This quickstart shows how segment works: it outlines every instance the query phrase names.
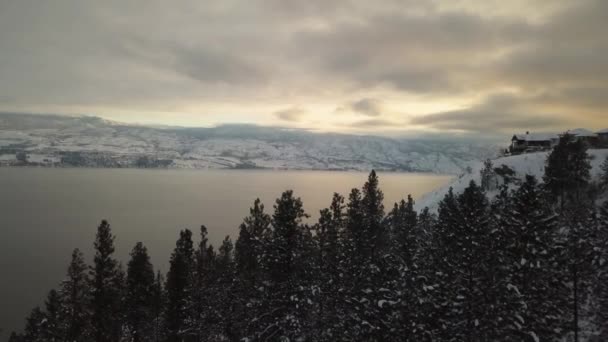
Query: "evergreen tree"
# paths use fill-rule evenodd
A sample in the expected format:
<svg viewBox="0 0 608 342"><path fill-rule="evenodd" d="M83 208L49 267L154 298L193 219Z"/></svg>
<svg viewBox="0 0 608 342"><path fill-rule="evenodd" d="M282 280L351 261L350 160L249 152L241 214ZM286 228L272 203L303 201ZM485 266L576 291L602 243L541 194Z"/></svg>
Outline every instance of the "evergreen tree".
<svg viewBox="0 0 608 342"><path fill-rule="evenodd" d="M59 293L55 290L51 290L48 295L45 304L45 311L46 319L42 334L44 340L49 342L62 341L65 339L65 333L62 325L63 317L61 316L62 312L62 305Z"/></svg>
<svg viewBox="0 0 608 342"><path fill-rule="evenodd" d="M121 280L125 278L120 269L117 260L112 257L114 250L114 240L109 223L103 219L98 228L94 247L96 252L94 258L94 264L91 268L91 280L92 300L91 304L92 312L92 324L94 340L97 342L111 342L119 340L122 332L121 296L123 291Z"/></svg>
<svg viewBox="0 0 608 342"><path fill-rule="evenodd" d="M576 202L582 200L582 196L585 192L590 180L590 168L589 157L587 153L587 145L583 140L577 139L573 136L569 134L563 134L560 139L559 142L547 158L544 179L545 186L549 192L553 199L557 200L560 205L562 212L567 202Z"/></svg>
<svg viewBox="0 0 608 342"><path fill-rule="evenodd" d="M38 306L31 311L29 315L26 319L26 323L24 331L24 341L29 342L45 342L44 330L46 329L47 316Z"/></svg>
<svg viewBox="0 0 608 342"><path fill-rule="evenodd" d="M477 340L491 340L489 328L490 322L488 303L485 294L488 288L492 286L489 282L488 276L490 273L488 256L493 251L489 251L490 243L489 216L487 200L481 188L471 181L470 185L456 199L451 191L441 204L439 210L439 232L441 236L440 248L444 249L440 273L448 276L442 280L449 282L443 288L449 304L444 317L446 329L443 333L446 339L449 335L458 340L472 341Z"/></svg>
<svg viewBox="0 0 608 342"><path fill-rule="evenodd" d="M563 304L559 300L563 290L563 286L559 279L558 269L560 248L557 237L557 217L543 200L541 191L535 178L528 175L522 185L514 192L512 200L503 212L500 233L494 240L504 242L497 250L502 252L504 259L501 263L505 269L507 283L510 289L515 289L518 295L517 302L521 301L522 305L514 304L511 314L504 317L507 321L513 317L518 317L519 321L513 321L511 331L516 333L514 339L530 339L535 336L541 340L552 340L558 338L562 323L559 318L563 316Z"/></svg>
<svg viewBox="0 0 608 342"><path fill-rule="evenodd" d="M76 248L72 254L70 264L68 268L66 279L60 285L61 306L62 328L60 329L65 331L66 341L75 342L83 342L91 340L92 333L90 324L91 322L91 313L89 308L90 298L90 291L89 280L86 272L88 268L85 263L82 253Z"/></svg>
<svg viewBox="0 0 608 342"><path fill-rule="evenodd" d="M390 221L392 233L393 243L396 249L396 253L403 261L407 267L411 269L416 261L419 247L419 239L421 237L418 231L418 217L417 213L414 209L414 201L410 194L406 200L401 200L399 204L396 203L390 215Z"/></svg>
<svg viewBox="0 0 608 342"><path fill-rule="evenodd" d="M317 298L317 320L315 330L317 334L314 340L325 341L335 341L343 330L343 323L340 317L343 316L344 306L340 296L344 286L344 275L340 265L344 248L342 237L345 229L344 198L339 193L334 193L330 207L321 210L318 223L315 227L316 233L315 237L318 248L318 253L315 271L317 272L316 281L319 294Z"/></svg>
<svg viewBox="0 0 608 342"><path fill-rule="evenodd" d="M263 273L264 247L266 240L269 236L271 217L264 212L264 205L257 198L249 211L249 215L240 226L239 235L235 245L235 265L238 276L238 299L236 312L239 313L233 319L237 325L232 328L241 336L246 336L249 323L257 316L260 315L260 309L263 293L262 288Z"/></svg>
<svg viewBox="0 0 608 342"><path fill-rule="evenodd" d="M20 334L17 333L13 331L9 337L8 342L23 342L25 341L24 337Z"/></svg>
<svg viewBox="0 0 608 342"><path fill-rule="evenodd" d="M562 215L562 222L564 234L563 240L564 246L561 264L566 266L564 267L565 278L569 283L570 293L564 296L568 300L570 309L570 325L574 341L578 342L580 338L580 323L585 312L582 311L583 305L586 302L588 293L587 289L591 288L595 273L593 265L594 261L598 258L600 251L596 248L595 244L602 232L598 231L599 226L597 223L595 209L590 203L583 202L570 206Z"/></svg>
<svg viewBox="0 0 608 342"><path fill-rule="evenodd" d="M257 279L260 275L262 247L271 222L271 217L264 212L264 206L259 199L256 199L252 208L250 208L250 215L246 217L240 227L239 234L235 247L235 256L236 266L242 280L255 284Z"/></svg>
<svg viewBox="0 0 608 342"><path fill-rule="evenodd" d="M496 172L494 171L494 167L492 162L489 158L484 162L484 166L480 172L481 180L481 188L485 191L493 190L497 187L496 180Z"/></svg>
<svg viewBox="0 0 608 342"><path fill-rule="evenodd" d="M596 317L596 321L598 328L600 340L608 340L608 201L605 201L600 209L600 215L598 221L598 235L594 244L596 253L594 262L594 266L596 270L596 276L595 280L594 293L597 302Z"/></svg>
<svg viewBox="0 0 608 342"><path fill-rule="evenodd" d="M164 289L164 280L162 275L160 271L158 271L155 278L153 289L152 312L153 328L151 341L157 342L165 340L167 335L166 332L165 322L163 318L164 313L164 309L166 302L166 297Z"/></svg>
<svg viewBox="0 0 608 342"><path fill-rule="evenodd" d="M266 287L260 314L254 321L254 329L256 338L263 340L290 340L307 339L311 332L308 326L310 322L309 314L311 302L309 296L311 291L308 274L305 253L308 238L313 238L307 233L307 229L301 221L308 216L304 211L301 199L294 196L292 191L285 191L276 202L272 219L272 228L269 238L264 245L264 270L266 281Z"/></svg>
<svg viewBox="0 0 608 342"><path fill-rule="evenodd" d="M601 167L600 183L600 186L605 189L608 188L608 155L602 164Z"/></svg>
<svg viewBox="0 0 608 342"><path fill-rule="evenodd" d="M128 264L127 273L126 312L127 324L130 335L130 340L134 342L144 341L148 341L152 338L154 318L155 276L146 247L139 241L134 247L130 254L131 258Z"/></svg>
<svg viewBox="0 0 608 342"><path fill-rule="evenodd" d="M191 334L187 329L191 315L192 305L190 301L193 281L194 265L195 265L193 244L191 231L187 229L180 231L180 238L176 241L176 246L170 260L170 268L166 279L167 307L165 312L166 316L166 326L168 333L168 342L181 342L185 337L183 336Z"/></svg>
<svg viewBox="0 0 608 342"><path fill-rule="evenodd" d="M364 237L366 241L362 250L364 257L372 262L376 261L383 253L388 245L388 231L382 223L384 216L383 194L379 187L379 180L374 170L369 175L368 180L364 185L362 191L363 196L362 198L363 220Z"/></svg>

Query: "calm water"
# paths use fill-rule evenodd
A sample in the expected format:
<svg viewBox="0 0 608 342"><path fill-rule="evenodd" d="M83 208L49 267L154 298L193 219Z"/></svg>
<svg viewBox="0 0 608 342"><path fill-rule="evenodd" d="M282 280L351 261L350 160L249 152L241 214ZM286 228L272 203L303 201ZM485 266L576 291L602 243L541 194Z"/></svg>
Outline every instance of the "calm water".
<svg viewBox="0 0 608 342"><path fill-rule="evenodd" d="M78 246L90 260L96 227L101 219L108 219L116 236L116 254L124 261L133 245L141 240L148 248L155 266L167 271L168 259L180 229L189 228L198 233L198 227L204 223L208 228L211 241L216 245L227 234L236 237L238 227L256 197L260 198L270 213L275 200L283 190L292 189L304 202L306 211L316 220L319 209L328 206L334 190L346 196L352 187L361 187L368 174L352 172L230 170L226 171L145 170L0 168L0 330L0 340L6 339L11 329L22 329L24 317L31 308L42 303L48 290L56 286L64 276L72 249ZM387 207L410 193L416 198L446 183L451 177L423 174L385 173L379 176Z"/></svg>

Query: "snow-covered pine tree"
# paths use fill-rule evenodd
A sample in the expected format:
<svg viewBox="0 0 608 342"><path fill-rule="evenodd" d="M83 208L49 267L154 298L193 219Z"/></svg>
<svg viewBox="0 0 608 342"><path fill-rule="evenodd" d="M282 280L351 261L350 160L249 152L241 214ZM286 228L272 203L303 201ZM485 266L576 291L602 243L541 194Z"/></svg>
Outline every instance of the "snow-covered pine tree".
<svg viewBox="0 0 608 342"><path fill-rule="evenodd" d="M61 318L62 330L65 330L66 341L79 342L83 342L90 341L92 337L91 325L90 296L90 283L87 274L87 265L85 264L83 255L78 248L72 252L71 258L66 277L60 285L59 293L61 297Z"/></svg>
<svg viewBox="0 0 608 342"><path fill-rule="evenodd" d="M127 267L127 285L125 305L127 328L129 335L129 340L134 342L147 341L153 340L154 326L155 275L153 269L146 247L141 242L137 242L130 254L131 258Z"/></svg>
<svg viewBox="0 0 608 342"><path fill-rule="evenodd" d="M342 295L344 284L344 272L341 268L342 253L344 252L343 237L345 225L344 208L344 198L339 193L334 193L330 207L321 210L319 220L315 227L316 233L315 237L318 248L315 270L317 274L315 280L318 291L316 298L316 323L314 329L316 333L315 340L322 341L336 341L343 330L343 321L344 303L342 299Z"/></svg>
<svg viewBox="0 0 608 342"><path fill-rule="evenodd" d="M165 287L167 295L167 306L165 312L166 317L167 341L172 342L179 342L186 340L185 336L191 333L187 330L192 306L191 299L192 299L191 292L195 267L192 233L189 229L180 231L180 238L176 241L176 246L171 256L170 263L170 268L168 273Z"/></svg>
<svg viewBox="0 0 608 342"><path fill-rule="evenodd" d="M46 321L42 333L43 339L48 342L57 342L65 340L65 332L61 323L63 321L61 304L61 299L58 292L53 289L48 294L45 303L45 309Z"/></svg>
<svg viewBox="0 0 608 342"><path fill-rule="evenodd" d="M94 245L95 250L94 263L90 270L90 275L92 296L91 300L92 320L93 335L96 342L112 342L117 341L121 338L123 318L121 313L122 305L122 294L123 290L120 278L124 279L124 274L121 274L120 268L117 260L113 258L114 248L114 237L111 232L110 224L104 219L98 227L96 238Z"/></svg>
<svg viewBox="0 0 608 342"><path fill-rule="evenodd" d="M489 158L484 162L484 166L480 172L481 180L481 187L484 191L488 191L493 190L497 187L496 180L496 172L494 171L494 167L492 162Z"/></svg>
<svg viewBox="0 0 608 342"><path fill-rule="evenodd" d="M234 317L235 324L232 328L241 336L248 336L248 325L259 313L260 306L263 292L262 290L263 272L262 265L265 239L269 236L269 228L271 221L271 217L264 210L264 206L259 199L256 199L249 211L249 216L245 217L239 229L239 236L235 244L235 265L237 273L237 300L235 312L239 314Z"/></svg>
<svg viewBox="0 0 608 342"><path fill-rule="evenodd" d="M588 146L583 140L577 139L573 136L569 134L563 134L560 138L559 142L549 155L546 162L545 173L543 180L546 188L551 197L560 207L562 211L568 202L576 202L582 200L590 180L590 171L591 167L587 150Z"/></svg>
<svg viewBox="0 0 608 342"><path fill-rule="evenodd" d="M596 274L594 266L594 262L599 256L600 251L596 248L595 243L603 233L599 230L600 226L597 222L595 205L586 200L568 206L561 216L562 236L564 247L561 257L562 273L569 285L569 292L563 295L569 305L570 310L568 314L567 329L571 331L575 342L579 341L581 337L580 329L581 321L588 313L582 309L587 299Z"/></svg>
<svg viewBox="0 0 608 342"><path fill-rule="evenodd" d="M312 303L310 299L311 289L306 282L308 278L307 269L309 260L305 260L306 238L310 238L302 221L307 215L304 210L301 199L294 197L293 192L290 190L283 193L274 206L275 211L272 217L271 233L264 245L264 259L263 264L265 277L264 288L264 297L260 309L260 313L251 324L255 337L261 340L306 340L312 332L308 327Z"/></svg>
<svg viewBox="0 0 608 342"><path fill-rule="evenodd" d="M601 166L600 182L600 186L604 189L608 189L608 155L605 160L603 162Z"/></svg>
<svg viewBox="0 0 608 342"><path fill-rule="evenodd" d="M598 327L599 336L600 340L608 340L608 201L605 201L599 211L600 213L598 221L598 234L597 239L594 244L597 253L594 261L594 265L596 272L594 291L594 295L597 303L596 314L596 323Z"/></svg>
<svg viewBox="0 0 608 342"><path fill-rule="evenodd" d="M489 260L491 242L490 238L488 201L482 189L472 180L468 187L454 200L452 195L448 194L440 207L439 223L441 238L441 247L445 249L441 274L446 274L448 283L444 285L443 289L448 297L446 324L447 335L458 340L491 340L491 328L489 304L485 294L492 285L490 277Z"/></svg>
<svg viewBox="0 0 608 342"><path fill-rule="evenodd" d="M564 292L563 284L560 280L558 267L559 261L558 256L561 250L557 236L557 216L543 199L543 195L535 177L527 175L524 182L513 194L511 200L504 208L498 228L499 233L494 241L501 242L495 252L505 258L500 263L500 270L506 272L506 294L513 294L509 291L515 290L518 296L509 298L517 300L506 308L508 311L501 317L513 327L503 333L509 336L516 340L539 338L541 341L559 338L559 332L563 324L561 319L564 315L564 302L559 300ZM524 305L517 305L520 301Z"/></svg>
<svg viewBox="0 0 608 342"><path fill-rule="evenodd" d="M157 271L154 283L153 290L152 320L152 328L151 341L158 342L166 340L167 333L166 332L166 327L164 317L164 310L166 302L166 294L164 288L164 284L165 282L161 272Z"/></svg>
<svg viewBox="0 0 608 342"><path fill-rule="evenodd" d="M24 341L29 342L46 342L44 332L47 320L47 316L39 307L35 307L30 313L26 319L26 323L23 336Z"/></svg>

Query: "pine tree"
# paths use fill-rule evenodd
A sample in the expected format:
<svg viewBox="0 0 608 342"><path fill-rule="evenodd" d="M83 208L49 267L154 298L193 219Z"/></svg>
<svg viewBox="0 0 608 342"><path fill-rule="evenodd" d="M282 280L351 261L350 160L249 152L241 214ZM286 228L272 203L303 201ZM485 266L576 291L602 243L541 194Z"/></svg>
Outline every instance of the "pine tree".
<svg viewBox="0 0 608 342"><path fill-rule="evenodd" d="M478 340L487 340L489 331L488 304L484 294L489 286L488 276L490 272L488 256L491 252L489 248L490 244L489 216L487 199L481 189L475 182L471 181L470 185L456 199L451 191L446 196L439 208L439 220L440 248L444 249L441 259L440 274L448 276L441 280L448 282L442 289L446 294L449 305L442 319L447 329L442 333L457 339L469 341Z"/></svg>
<svg viewBox="0 0 608 342"><path fill-rule="evenodd" d="M481 188L486 191L494 190L497 185L496 182L496 174L491 160L487 159L484 163L484 168L480 171L481 181Z"/></svg>
<svg viewBox="0 0 608 342"><path fill-rule="evenodd" d="M235 265L238 276L238 302L236 312L240 314L234 317L236 324L233 328L239 336L247 336L247 328L249 324L256 316L260 315L260 307L262 299L263 291L259 291L262 287L263 273L264 245L266 240L269 236L269 229L272 217L264 212L264 205L257 198L249 211L249 215L240 226L239 235L235 245Z"/></svg>
<svg viewBox="0 0 608 342"><path fill-rule="evenodd" d="M65 339L65 333L62 325L63 317L61 316L62 312L62 305L59 293L55 290L51 290L48 294L45 304L45 308L46 322L45 322L42 334L44 340L49 342L62 341Z"/></svg>
<svg viewBox="0 0 608 342"><path fill-rule="evenodd" d="M368 180L364 185L362 190L363 198L362 196L363 221L364 237L366 241L362 250L364 257L373 263L381 256L386 249L388 244L388 231L382 223L384 216L383 194L379 187L379 180L374 170L369 175Z"/></svg>
<svg viewBox="0 0 608 342"><path fill-rule="evenodd" d="M339 193L334 193L330 207L321 210L318 223L315 227L316 233L315 237L318 248L317 262L315 267L316 275L316 284L319 294L317 300L317 320L315 330L317 334L314 340L323 341L335 341L343 330L343 323L341 317L343 315L344 307L341 297L341 293L344 287L344 274L340 264L344 250L343 237L345 226L344 207L344 198Z"/></svg>
<svg viewBox="0 0 608 342"><path fill-rule="evenodd" d="M166 302L166 297L164 289L164 280L162 275L160 271L158 271L155 278L153 289L152 314L153 325L152 332L152 337L151 341L157 342L164 341L167 335L166 330L165 322L163 318L164 313L164 309Z"/></svg>
<svg viewBox="0 0 608 342"><path fill-rule="evenodd" d="M166 316L166 326L168 333L168 342L179 342L183 340L186 333L190 333L185 329L188 327L192 305L190 301L193 281L193 275L195 267L194 253L192 237L192 232L187 229L180 231L180 238L176 241L176 246L170 260L170 268L166 279L167 307L165 312Z"/></svg>
<svg viewBox="0 0 608 342"><path fill-rule="evenodd" d="M266 279L266 287L260 314L254 321L254 329L256 337L262 340L291 340L306 339L311 332L307 327L309 323L310 302L308 297L311 289L307 283L308 277L306 260L304 254L308 242L304 240L312 237L307 234L307 229L301 221L308 216L304 211L301 199L294 196L292 191L285 191L276 202L272 219L272 229L269 237L264 246L264 271Z"/></svg>
<svg viewBox="0 0 608 342"><path fill-rule="evenodd" d="M66 341L77 342L81 342L90 341L92 337L91 325L91 314L89 306L90 300L90 291L89 280L86 272L88 268L85 263L82 253L76 248L72 254L70 264L68 268L66 279L60 285L60 292L62 306L61 309L62 325L66 335Z"/></svg>
<svg viewBox="0 0 608 342"><path fill-rule="evenodd" d="M607 187L608 189L608 155L601 166L601 170L602 172L600 176L600 186L606 189Z"/></svg>
<svg viewBox="0 0 608 342"><path fill-rule="evenodd" d="M410 194L408 196L407 202L403 199L399 204L395 204L390 216L390 220L393 243L396 249L396 253L403 261L406 266L411 269L414 265L416 261L418 252L420 235L417 230L418 226L418 217L417 213L414 209L414 201Z"/></svg>
<svg viewBox="0 0 608 342"><path fill-rule="evenodd" d="M597 224L595 208L591 203L580 202L575 205L571 205L562 215L562 222L564 233L564 247L561 264L565 266L564 270L565 277L570 285L570 293L565 296L570 304L570 325L573 336L575 342L578 342L580 338L580 323L585 312L582 311L583 305L587 299L588 291L585 290L590 288L595 274L593 264L598 257L600 251L596 249L595 242L602 233L597 229L601 226Z"/></svg>
<svg viewBox="0 0 608 342"><path fill-rule="evenodd" d="M597 253L593 262L596 272L594 291L597 303L596 316L596 323L598 327L600 340L608 340L608 201L605 201L600 209L600 215L598 221L598 235L594 244L594 248Z"/></svg>
<svg viewBox="0 0 608 342"><path fill-rule="evenodd" d="M99 226L94 246L96 252L94 258L94 264L91 268L90 274L91 278L92 300L91 304L92 312L92 323L94 338L95 342L111 342L119 340L122 332L122 316L120 310L122 306L122 286L121 281L124 276L121 272L119 266L118 261L112 257L114 250L114 240L109 223L103 220Z"/></svg>
<svg viewBox="0 0 608 342"><path fill-rule="evenodd" d="M250 208L250 215L246 217L240 227L239 236L235 246L235 259L237 269L243 281L255 283L260 275L262 248L263 243L271 222L271 217L264 212L264 206L259 199L256 199L252 208Z"/></svg>
<svg viewBox="0 0 608 342"><path fill-rule="evenodd" d="M146 341L152 339L154 316L155 276L146 247L139 241L134 247L130 254L131 258L128 264L127 275L126 310L126 314L128 330L130 334L130 338L133 342Z"/></svg>
<svg viewBox="0 0 608 342"><path fill-rule="evenodd" d="M559 262L558 257L560 250L557 237L557 217L543 200L541 191L535 177L528 175L522 185L514 192L511 202L505 206L499 228L499 234L492 240L503 242L495 248L496 254L505 256L501 262L509 289L514 289L518 295L517 302L522 301L522 306L515 302L510 309L511 313L502 318L508 320L517 317L519 321L513 321L511 330L519 333L514 339L529 338L535 336L541 340L552 340L558 338L562 323L559 319L563 314L563 304L559 301L563 286L559 279L557 266Z"/></svg>
<svg viewBox="0 0 608 342"><path fill-rule="evenodd" d="M29 315L26 319L26 323L24 331L24 341L29 342L45 342L44 332L47 320L46 315L38 306L31 311Z"/></svg>
<svg viewBox="0 0 608 342"><path fill-rule="evenodd" d="M559 203L562 211L567 202L576 202L582 200L582 195L585 192L590 180L590 172L591 166L589 162L589 157L587 153L587 146L585 142L569 134L563 134L560 139L559 142L547 158L544 179L545 186L551 195L553 199Z"/></svg>

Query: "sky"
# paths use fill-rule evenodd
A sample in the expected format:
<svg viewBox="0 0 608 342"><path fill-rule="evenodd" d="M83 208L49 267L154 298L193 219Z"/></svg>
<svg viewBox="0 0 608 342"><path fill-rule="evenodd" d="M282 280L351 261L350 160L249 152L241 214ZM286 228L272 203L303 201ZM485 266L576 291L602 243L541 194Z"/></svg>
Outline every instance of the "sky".
<svg viewBox="0 0 608 342"><path fill-rule="evenodd" d="M334 132L403 136L423 134L493 135L529 131L562 131L574 127L608 128L608 0L376 0L329 1L325 0L205 0L103 0L0 0L0 111L96 115L121 122L188 126L211 126L236 122Z"/></svg>

